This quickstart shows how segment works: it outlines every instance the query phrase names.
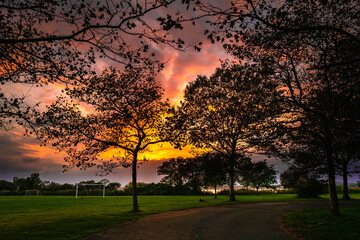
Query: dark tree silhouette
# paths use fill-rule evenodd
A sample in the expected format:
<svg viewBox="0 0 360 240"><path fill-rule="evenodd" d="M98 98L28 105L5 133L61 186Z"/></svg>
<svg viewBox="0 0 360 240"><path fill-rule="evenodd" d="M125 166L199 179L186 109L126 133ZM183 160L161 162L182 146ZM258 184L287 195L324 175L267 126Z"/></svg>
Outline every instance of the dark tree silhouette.
<svg viewBox="0 0 360 240"><path fill-rule="evenodd" d="M329 0L325 1L282 1L250 0L233 2L228 9L222 9L208 3L198 3L199 9L206 15L218 16L209 21L215 28L205 33L212 42L219 41L225 42L225 48L240 59L252 62L261 62L263 66L273 70L273 80L279 84L279 88L284 90L288 113L288 121L282 135L283 139L295 145L305 146L308 139L313 139L312 143L326 155L327 164L330 207L331 214L336 216L340 215L335 182L335 169L334 148L339 141L340 123L345 119L356 121L358 127L359 116L353 111L342 111L342 106L351 105L359 92L360 38L358 29L360 25L358 15L360 6L356 0L344 1Z"/></svg>
<svg viewBox="0 0 360 240"><path fill-rule="evenodd" d="M161 180L161 182L168 183L176 187L181 187L186 186L190 187L193 193L197 193L201 192L201 184L202 186L201 177L201 162L196 158L185 158L178 157L180 158L174 158L164 162L162 164L158 169L158 175L166 175Z"/></svg>
<svg viewBox="0 0 360 240"><path fill-rule="evenodd" d="M168 110L169 104L161 101L163 90L153 76L138 69L131 69L121 72L111 69L105 71L101 76L92 78L82 85L67 89L67 93L74 100L70 100L60 96L57 102L49 106L47 111L42 116L43 126L41 130L41 137L45 143L49 142L61 151L65 151L68 155L65 159L70 167L74 166L83 169L90 167L97 166L106 172L111 172L113 168L120 166L128 167L132 165L133 211L139 211L137 199L137 168L140 154L147 150L150 145L166 141L164 132L164 117ZM104 160L100 154L109 150L113 150L113 158L108 161ZM80 106L75 101L85 104L92 109L88 114L80 110Z"/></svg>
<svg viewBox="0 0 360 240"><path fill-rule="evenodd" d="M294 189L299 197L318 197L318 195L324 192L324 184L321 180L326 174L326 162L324 156L324 154L320 154L313 149L289 149L288 153L284 154L285 159L289 164L289 168L280 175L280 179L281 183L285 188L289 188Z"/></svg>
<svg viewBox="0 0 360 240"><path fill-rule="evenodd" d="M234 187L235 179L235 169L238 159L242 159L245 153L250 151L250 143L256 132L260 131L260 124L265 125L265 122L270 119L269 116L275 114L278 109L277 104L277 93L274 88L275 85L271 84L265 76L254 71L254 66L246 65L245 66L224 64L222 68L217 69L215 73L209 78L204 76L200 76L186 87L185 94L185 99L178 108L174 118L170 119L175 133L178 132L181 140L187 141L197 147L209 149L225 158L229 178L230 196L230 201L235 201Z"/></svg>
<svg viewBox="0 0 360 240"><path fill-rule="evenodd" d="M218 187L225 185L227 182L226 173L227 175L226 166L223 158L220 154L208 153L201 156L197 157L197 160L201 162L202 181L202 185L205 187L213 187L214 189L214 197L216 200L217 196L217 191Z"/></svg>
<svg viewBox="0 0 360 240"><path fill-rule="evenodd" d="M276 183L277 183L276 176L276 172L273 165L268 165L265 159L264 161L254 162L250 162L246 168L243 169L246 171L242 171L241 177L239 182L244 185L246 186L250 186L254 188L256 188L256 193L258 196L258 191L260 187L264 187L268 188L272 185Z"/></svg>
<svg viewBox="0 0 360 240"><path fill-rule="evenodd" d="M350 199L348 187L348 176L355 173L360 173L360 167L359 163L360 159L359 136L356 132L352 132L350 136L347 132L346 135L348 136L344 136L340 139L343 140L338 144L334 150L335 154L336 166L338 172L343 178L343 200L348 200Z"/></svg>
<svg viewBox="0 0 360 240"><path fill-rule="evenodd" d="M193 193L201 193L201 186L208 187L215 187L215 198L217 198L217 187L226 184L226 166L222 158L219 154L207 153L191 158L174 158L164 162L162 164L158 169L158 175L166 175L161 180L161 182L169 183L173 186L178 187L186 186L190 187Z"/></svg>
<svg viewBox="0 0 360 240"><path fill-rule="evenodd" d="M168 6L176 2L176 0L142 0L136 1L128 0L116 1L112 0L82 1L58 0L1 0L0 5L0 79L1 85L10 83L43 85L57 81L74 84L85 81L94 74L94 64L100 59L120 65L147 68L156 65L161 69L163 65L155 59L152 45L161 43L177 49L183 49L184 41L168 33L166 25L182 30L181 24L175 22L168 17ZM24 100L27 96L10 96L2 89L0 93L0 128L5 129L15 121L20 124L31 128L34 124L33 117L39 114L33 109L37 106L28 106Z"/></svg>

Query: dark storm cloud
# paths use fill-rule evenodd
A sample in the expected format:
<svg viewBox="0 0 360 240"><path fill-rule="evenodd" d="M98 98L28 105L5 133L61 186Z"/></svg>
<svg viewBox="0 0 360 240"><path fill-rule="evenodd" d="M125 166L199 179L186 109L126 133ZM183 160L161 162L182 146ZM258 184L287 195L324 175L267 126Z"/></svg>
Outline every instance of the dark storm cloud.
<svg viewBox="0 0 360 240"><path fill-rule="evenodd" d="M0 179L5 179L9 180L16 176L20 177L24 177L34 172L43 172L56 169L61 168L61 165L57 163L50 157L40 157L39 150L39 142L35 139L31 137L26 137L18 135L14 132L8 132L0 135Z"/></svg>

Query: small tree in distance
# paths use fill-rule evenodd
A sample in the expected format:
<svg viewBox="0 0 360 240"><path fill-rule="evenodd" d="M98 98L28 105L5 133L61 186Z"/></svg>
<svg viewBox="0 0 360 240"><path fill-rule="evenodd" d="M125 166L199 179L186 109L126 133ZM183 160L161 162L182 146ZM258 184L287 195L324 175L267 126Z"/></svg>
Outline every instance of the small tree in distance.
<svg viewBox="0 0 360 240"><path fill-rule="evenodd" d="M208 187L214 187L214 197L216 200L217 196L217 187L225 185L227 182L226 173L226 169L223 157L222 158L220 154L208 153L204 155L197 158L201 161L202 180L203 184L203 186Z"/></svg>
<svg viewBox="0 0 360 240"><path fill-rule="evenodd" d="M95 166L107 173L120 166L127 167L132 166L132 178L133 212L139 211L137 196L137 172L139 157L150 145L164 142L164 117L170 105L161 101L163 91L159 84L154 78L153 74L137 69L130 69L120 72L112 68L103 72L102 76L90 78L89 81L67 90L67 94L74 99L71 101L65 98L59 98L57 102L49 106L47 111L43 116L44 121L41 133L42 139L45 143L49 142L60 150L67 153L65 160L69 167L77 167L84 169ZM86 114L80 110L78 103L84 103L91 108L91 113ZM100 154L113 150L112 160L103 159Z"/></svg>
<svg viewBox="0 0 360 240"><path fill-rule="evenodd" d="M276 172L273 165L267 165L267 163L265 159L264 161L254 162L250 162L243 170L241 174L241 178L239 182L244 185L246 186L250 186L254 188L256 188L256 193L258 196L258 191L260 187L264 187L269 188L272 184L276 184L277 183L276 176Z"/></svg>
<svg viewBox="0 0 360 240"><path fill-rule="evenodd" d="M304 149L293 149L288 152L286 157L291 157L291 161L289 158L289 168L280 175L281 185L287 188L294 189L298 197L308 198L317 197L324 192L325 188L324 182L320 179L325 175L326 171L325 164L326 164L321 156L319 158L318 153L314 154L314 150Z"/></svg>
<svg viewBox="0 0 360 240"><path fill-rule="evenodd" d="M158 171L158 175L166 175L161 180L161 182L167 183L171 185L176 187L180 187L180 188L185 186L189 187L194 194L201 192L201 162L194 158L185 158L179 157L177 158L173 158L167 161L163 162L161 166L159 166Z"/></svg>

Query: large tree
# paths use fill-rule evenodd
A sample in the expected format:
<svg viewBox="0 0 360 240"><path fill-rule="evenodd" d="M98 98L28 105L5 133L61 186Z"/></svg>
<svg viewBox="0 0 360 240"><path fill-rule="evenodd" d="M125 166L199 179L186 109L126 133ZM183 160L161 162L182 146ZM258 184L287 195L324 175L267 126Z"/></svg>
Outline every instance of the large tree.
<svg viewBox="0 0 360 240"><path fill-rule="evenodd" d="M168 109L168 104L161 101L163 90L153 76L138 69L128 69L121 72L111 69L106 71L100 76L91 78L85 83L75 87L67 89L67 94L72 97L72 101L63 97L53 104L49 106L47 112L43 114L41 121L43 121L42 138L45 142L49 142L60 150L67 153L66 161L70 167L74 166L83 169L95 166L107 172L118 166L132 166L133 211L139 211L137 196L137 171L140 154L147 150L150 145L165 141L164 136L164 118ZM113 157L107 161L101 154L110 150ZM86 104L89 113L81 110L79 103Z"/></svg>
<svg viewBox="0 0 360 240"><path fill-rule="evenodd" d="M178 108L173 119L170 120L174 129L174 132L178 132L181 140L184 140L200 148L204 148L219 154L226 159L226 166L229 178L230 196L230 200L235 201L234 187L235 179L235 168L238 160L244 158L246 152L252 151L250 141L254 136L256 132L260 131L262 125L266 125L271 115L275 115L277 112L282 110L278 108L278 94L273 84L263 75L253 69L257 66L251 66L250 64L240 65L224 63L222 67L217 69L215 73L208 78L205 76L200 76L194 81L188 84L185 90L185 99Z"/></svg>
<svg viewBox="0 0 360 240"><path fill-rule="evenodd" d="M226 9L209 3L201 2L197 4L205 15L217 15L209 22L216 27L205 33L211 41L226 41L225 48L241 60L260 63L265 67L273 70L273 79L284 92L288 111L287 122L283 121L285 128L281 135L283 143L291 144L293 148L297 145L301 150L310 138L313 145L325 154L328 176L329 195L332 215L340 215L335 183L335 169L334 148L339 141L340 125L343 120L350 120L356 123L355 126L359 127L359 117L354 109L342 108L347 105L353 105L353 101L358 101L360 59L358 54L360 50L360 22L358 15L360 6L357 0L345 0L305 1L301 0L287 1L247 0L249 1L235 1Z"/></svg>
<svg viewBox="0 0 360 240"><path fill-rule="evenodd" d="M177 0L141 0L137 1L127 0L118 1L110 0L84 0L80 1L62 0L0 0L0 83L8 85L31 84L42 85L57 81L75 84L86 80L94 74L94 64L103 60L106 64L141 67L145 68L155 65L161 68L162 64L158 62L154 56L156 51L151 47L160 43L178 49L183 49L184 41L180 38L168 33L170 23L174 28L182 29L182 25L173 21L167 15L172 12L168 7ZM8 129L14 121L26 127L34 127L33 118L40 113L35 110L37 105L28 105L26 99L30 93L23 96L11 96L1 88L0 95L0 128ZM177 18L181 18L178 13Z"/></svg>

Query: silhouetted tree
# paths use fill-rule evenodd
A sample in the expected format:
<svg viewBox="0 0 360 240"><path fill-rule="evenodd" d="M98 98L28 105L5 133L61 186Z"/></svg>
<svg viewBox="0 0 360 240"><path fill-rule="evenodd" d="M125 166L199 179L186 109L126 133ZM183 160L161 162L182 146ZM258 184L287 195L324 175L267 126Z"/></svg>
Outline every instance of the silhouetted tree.
<svg viewBox="0 0 360 240"><path fill-rule="evenodd" d="M177 0L141 0L137 1L127 0L115 1L111 0L85 1L55 0L32 0L28 1L16 0L2 0L0 4L0 63L0 81L1 85L10 83L43 85L57 81L74 84L85 81L94 74L94 64L104 58L118 65L146 68L155 65L162 69L162 65L154 57L155 53L151 46L161 43L176 49L184 49L184 40L168 33L170 24L173 28L182 29L181 23L177 23L170 18L168 7ZM12 124L14 120L19 124L29 127L34 126L33 117L39 114L32 106L27 105L25 99L29 95L19 96L9 96L6 92L0 91L0 127L8 130L8 124ZM181 18L180 14L176 14L177 18Z"/></svg>
<svg viewBox="0 0 360 240"><path fill-rule="evenodd" d="M348 188L348 176L355 173L360 173L360 166L358 162L360 161L359 135L355 132L351 132L349 136L349 132L345 132L345 136L341 138L342 141L338 144L334 150L335 154L336 165L338 172L343 178L343 200L349 200L350 198ZM356 129L353 130L356 131Z"/></svg>
<svg viewBox="0 0 360 240"><path fill-rule="evenodd" d="M201 162L194 158L184 158L180 157L178 158L173 158L167 161L164 161L160 167L159 165L158 172L159 175L166 175L161 180L161 182L167 183L177 187L187 186L190 187L193 193L197 193L201 192Z"/></svg>
<svg viewBox="0 0 360 240"><path fill-rule="evenodd" d="M277 183L276 176L276 172L273 165L268 166L266 160L263 161L253 162L252 162L247 166L246 171L243 171L242 175L241 173L240 183L246 186L250 186L254 188L256 188L256 193L258 196L258 191L260 187L264 187L268 188L272 185L276 183Z"/></svg>
<svg viewBox="0 0 360 240"><path fill-rule="evenodd" d="M239 159L241 160L246 152L250 151L251 141L257 131L260 131L260 126L266 125L270 115L276 115L277 111L282 111L277 106L278 94L273 85L266 76L255 70L256 66L246 65L232 65L224 62L222 68L218 68L214 74L209 78L200 75L195 81L188 84L185 90L185 99L181 104L170 121L174 130L173 132L178 133L179 142L186 141L200 148L205 148L221 155L227 161L226 165L229 178L230 197L230 201L235 201L234 187L235 179L235 167Z"/></svg>
<svg viewBox="0 0 360 240"><path fill-rule="evenodd" d="M13 183L11 182L9 182L5 180L0 180L0 191L9 190L7 191L14 190L15 187Z"/></svg>
<svg viewBox="0 0 360 240"><path fill-rule="evenodd" d="M202 178L202 185L205 187L214 187L214 198L217 198L217 188L226 184L227 183L227 179L226 174L227 174L226 167L223 157L219 154L208 153L201 156L197 157L197 161L200 161L200 165Z"/></svg>
<svg viewBox="0 0 360 240"><path fill-rule="evenodd" d="M59 97L57 102L49 106L47 111L43 116L44 127L41 129L42 139L45 143L49 142L60 150L67 153L65 160L69 167L77 167L84 169L95 166L101 169L106 173L111 172L113 168L121 166L126 167L132 166L133 200L133 211L139 211L137 196L137 168L140 154L147 150L150 145L167 141L163 137L164 117L168 109L168 104L161 101L163 90L153 76L138 69L131 69L121 72L111 69L105 71L101 76L91 78L87 82L76 87L67 89L67 93L74 100L69 100L63 97ZM113 158L107 161L99 154L112 149ZM79 103L84 103L90 108L88 113L81 111Z"/></svg>
<svg viewBox="0 0 360 240"><path fill-rule="evenodd" d="M324 182L320 180L326 173L326 164L325 160L322 160L324 155L320 155L313 150L305 151L300 151L298 149L294 150L291 150L286 156L289 162L289 168L280 175L280 180L282 185L286 188L293 188L299 197L318 197L319 194L324 193Z"/></svg>
<svg viewBox="0 0 360 240"><path fill-rule="evenodd" d="M13 178L13 182L16 191L23 190L40 190L41 187L43 182L40 178L39 175L39 173L32 173L29 177L25 178L21 178L15 177Z"/></svg>
<svg viewBox="0 0 360 240"><path fill-rule="evenodd" d="M339 143L340 126L344 119L356 121L358 127L359 115L354 111L344 111L343 106L352 105L359 92L360 60L358 53L360 49L360 37L358 29L360 25L358 14L360 7L357 0L343 1L330 0L324 1L282 1L251 0L233 2L228 9L222 9L209 3L201 2L197 4L205 15L218 16L208 21L217 28L204 32L212 42L219 41L225 42L225 48L241 60L261 63L263 67L273 70L272 78L284 92L288 112L286 122L282 119L283 128L276 127L277 131L282 137L282 141L295 145L306 146L308 139L312 139L312 143L325 154L328 175L329 197L331 205L330 211L332 215L340 216L335 181L335 169L334 148ZM278 143L277 148L285 146Z"/></svg>

